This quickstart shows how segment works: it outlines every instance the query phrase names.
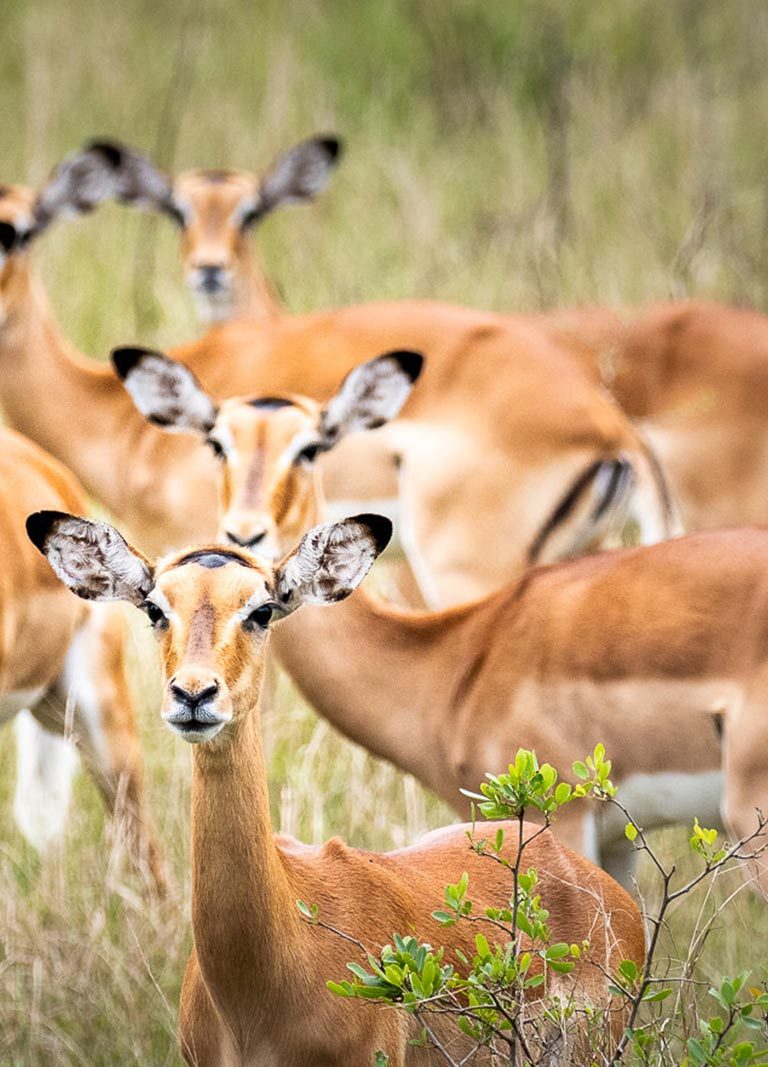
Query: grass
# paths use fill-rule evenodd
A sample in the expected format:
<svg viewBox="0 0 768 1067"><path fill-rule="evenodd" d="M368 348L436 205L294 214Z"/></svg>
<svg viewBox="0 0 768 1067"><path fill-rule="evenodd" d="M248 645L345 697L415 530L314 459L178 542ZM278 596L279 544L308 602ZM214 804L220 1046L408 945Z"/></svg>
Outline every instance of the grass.
<svg viewBox="0 0 768 1067"><path fill-rule="evenodd" d="M768 10L761 0L649 0L641 6L630 0L518 0L504 5L465 0L378 3L182 0L174 6L134 0L111 6L83 0L20 0L3 11L4 60L0 72L3 143L2 180L40 182L59 157L88 137L107 133L138 145L171 171L194 165L264 168L276 152L317 129L338 131L349 149L330 190L315 206L276 213L258 233L261 252L293 310L367 299L424 296L513 311L576 301L623 304L690 293L762 305L768 297L768 149L762 123L768 80L764 56ZM140 626L136 633L136 675L152 805L173 873L175 890L163 904L148 904L131 875L111 856L109 834L92 786L81 780L63 848L42 862L24 846L10 819L14 749L9 729L0 734L0 1064L16 1067L176 1064L175 1006L190 941L187 880L189 755L158 724L154 655ZM120 342L175 343L197 331L177 264L176 235L168 222L110 207L89 219L52 228L36 253L63 331L88 355L102 360ZM451 816L420 787L336 736L284 685L266 722L275 825L313 842L338 833L357 845L395 847ZM742 895L723 915L706 948L700 974L709 978L765 963L768 921L765 907ZM670 954L682 953L701 898L677 909L667 943ZM684 836L677 831L662 835L660 847L668 858L683 852Z"/></svg>

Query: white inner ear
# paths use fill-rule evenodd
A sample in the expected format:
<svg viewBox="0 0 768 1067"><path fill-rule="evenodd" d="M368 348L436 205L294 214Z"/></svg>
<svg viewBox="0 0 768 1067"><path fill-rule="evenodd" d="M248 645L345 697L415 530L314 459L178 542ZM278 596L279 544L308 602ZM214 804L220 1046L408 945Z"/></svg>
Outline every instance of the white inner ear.
<svg viewBox="0 0 768 1067"><path fill-rule="evenodd" d="M214 403L201 388L191 372L182 365L158 355L149 354L142 357L134 369L129 372L124 383L140 412L144 415L160 421L165 429L171 430L208 432L215 422L217 413Z"/></svg>
<svg viewBox="0 0 768 1067"><path fill-rule="evenodd" d="M299 144L278 158L271 171L265 178L262 184L262 201L271 208L278 203L287 204L298 202L315 197L324 190L328 183L333 164L326 151L319 145L312 141Z"/></svg>
<svg viewBox="0 0 768 1067"><path fill-rule="evenodd" d="M46 542L46 555L52 568L65 584L79 595L88 599L109 600L126 600L136 603L143 601L152 588L154 581L149 565L133 552L119 533L107 524L85 520L70 519L59 522Z"/></svg>
<svg viewBox="0 0 768 1067"><path fill-rule="evenodd" d="M329 402L323 414L323 430L331 436L374 428L396 417L400 412L412 389L413 382L403 371L398 361L394 358L380 357L354 369L348 374L339 391Z"/></svg>
<svg viewBox="0 0 768 1067"><path fill-rule="evenodd" d="M326 604L342 599L351 593L361 582L377 557L376 544L369 529L361 524L347 520L336 524L316 526L306 533L296 550L282 565L278 580L278 593L281 600L287 600L291 607L300 601L316 604Z"/></svg>

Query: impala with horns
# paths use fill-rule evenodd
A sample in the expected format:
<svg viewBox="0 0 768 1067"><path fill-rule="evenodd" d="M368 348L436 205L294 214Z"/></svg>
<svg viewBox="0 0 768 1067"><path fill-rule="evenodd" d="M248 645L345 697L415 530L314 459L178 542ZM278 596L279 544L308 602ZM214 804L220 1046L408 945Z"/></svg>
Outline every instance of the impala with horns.
<svg viewBox="0 0 768 1067"><path fill-rule="evenodd" d="M653 540L670 533L670 518L661 484L649 452L616 406L574 361L571 351L528 321L439 304L403 302L317 313L241 319L212 329L202 340L174 351L217 397L296 391L324 401L351 368L388 350L413 350L427 355L427 369L399 419L380 432L349 438L328 454L323 464L326 493L332 502L395 498L401 511L400 536L427 603L446 604L491 591L534 559L552 559L597 548L616 539L628 519L635 519L641 540ZM0 400L9 421L71 467L91 493L124 521L142 546L161 551L215 534L215 463L208 451L181 437L170 438L140 419L110 369L80 358L61 337L29 263L29 240L60 212L91 207L103 189L98 180L75 182L71 165L56 173L38 196L13 188L0 197L0 249L5 258L0 286Z"/></svg>
<svg viewBox="0 0 768 1067"><path fill-rule="evenodd" d="M205 546L152 565L111 527L59 512L30 515L27 531L66 586L87 599L123 599L146 611L158 638L166 678L161 716L176 736L192 743L192 918L194 945L183 982L179 1032L186 1061L197 1066L267 1063L280 1067L319 1064L335 1067L372 1063L377 1050L384 1051L393 1067L443 1062L441 1053L412 1046L420 1028L402 1014L337 1000L325 984L344 975L349 945L331 931L304 923L296 907L297 897L318 904L324 921L377 951L400 929L447 946L449 957L473 954L474 931L463 923L447 932L431 917L445 885L467 872L478 909L505 903L510 894L508 870L477 855L466 841L467 825L442 829L399 851L381 854L350 848L337 838L318 848L272 834L258 709L270 625L307 604L330 605L350 595L390 537L391 523L381 517L364 515L312 529L281 563L273 565L235 547ZM527 845L524 861L536 868L553 939L570 943L588 939L592 948L571 976L549 975L547 989L600 1007L609 1005L608 977L625 956L640 964L644 954L644 930L636 905L614 881L545 832ZM437 1031L460 1055L464 1038L441 1025ZM620 1008L607 1021L616 1037L626 1015ZM515 845L505 844L505 853L514 860ZM339 660L348 651L337 645Z"/></svg>
<svg viewBox="0 0 768 1067"><path fill-rule="evenodd" d="M385 606L360 590L333 613L309 606L275 632L275 651L309 702L348 737L414 775L465 816L471 807L459 790L474 788L486 771L503 771L518 747L531 748L555 766L567 766L599 741L614 755L613 779L635 819L647 828L699 818L708 823L723 821L740 838L755 829L757 806L768 812L768 773L763 766L768 731L763 690L768 664L761 628L768 605L768 532L746 529L689 536L675 541L532 570L501 591L462 607L431 613L408 613ZM394 412L414 371L402 369L396 353L353 369L325 410L304 396L230 401L219 410L185 367L157 354L133 352L116 360L131 394L148 417L187 426L196 412L207 411L207 438L220 443L224 508L233 477L245 477L271 514L258 516L280 551L286 551L307 525L320 521L323 502L314 460L320 447L333 447L338 437L327 433L328 424L378 425ZM554 830L570 846L601 863L625 885L631 884L634 853L626 841L623 824L574 807L560 816ZM760 885L768 896L768 871L762 870Z"/></svg>
<svg viewBox="0 0 768 1067"><path fill-rule="evenodd" d="M26 539L24 522L31 509L46 507L85 510L86 496L68 471L34 445L11 431L0 430L0 550L3 562L0 592L2 635L0 642L0 723L16 720L17 768L14 815L23 836L40 852L61 835L66 824L78 749L108 809L114 813L131 855L159 891L166 885L161 854L155 842L143 801L142 762L124 656L123 620L117 607L85 606L64 590Z"/></svg>

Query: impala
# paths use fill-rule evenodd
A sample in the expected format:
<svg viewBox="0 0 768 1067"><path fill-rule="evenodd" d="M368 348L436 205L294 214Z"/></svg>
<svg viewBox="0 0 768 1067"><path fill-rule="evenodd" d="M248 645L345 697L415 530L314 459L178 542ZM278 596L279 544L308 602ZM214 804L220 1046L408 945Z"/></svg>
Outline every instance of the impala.
<svg viewBox="0 0 768 1067"><path fill-rule="evenodd" d="M3 562L0 596L2 635L0 643L0 724L16 719L18 761L14 813L21 833L40 851L64 831L77 759L69 734L78 747L108 809L122 816L122 826L132 854L161 891L165 885L162 858L153 838L144 808L142 785L142 760L126 674L122 621L114 608L86 607L63 589L25 537L24 521L31 510L44 506L83 510L88 506L82 491L68 471L35 446L9 430L0 430L0 550Z"/></svg>
<svg viewBox="0 0 768 1067"><path fill-rule="evenodd" d="M309 606L275 633L275 651L310 703L347 736L413 774L465 816L470 806L460 793L491 771L502 771L520 745L558 766L569 766L581 752L601 740L615 757L613 775L623 801L646 828L689 820L720 821L741 838L754 830L756 805L768 811L768 776L763 765L768 729L761 690L768 663L759 625L768 592L768 531L746 529L693 535L680 540L534 569L501 591L462 607L431 613L408 613L387 607L360 591L330 614ZM223 536L240 511L230 487L245 478L263 510L252 516L251 532L266 529L280 552L321 517L322 499L314 466L319 451L337 446L339 425L373 426L392 416L412 381L414 368L397 352L355 368L325 408L303 396L229 401L218 409L186 367L156 353L129 351L114 358L126 386L145 415L186 429L205 411L205 434L221 449ZM573 808L554 827L562 839L630 884L633 859L620 824ZM768 894L768 872L763 870L761 885ZM340 662L339 646L349 654Z"/></svg>
<svg viewBox="0 0 768 1067"><path fill-rule="evenodd" d="M651 306L625 326L617 341L609 345L602 360L596 360L593 352L582 351L588 370L611 389L625 412L640 424L662 460L687 528L708 528L731 524L768 524L768 422L763 401L768 385L768 317L758 312L711 302L690 300Z"/></svg>
<svg viewBox="0 0 768 1067"><path fill-rule="evenodd" d="M768 522L768 426L762 401L768 380L768 317L760 313L703 300L662 303L627 316L606 308L559 309L528 320L574 352L596 378L612 391L626 414L637 421L668 473L685 528L703 528ZM132 203L138 200L173 217L180 228L184 273L203 317L212 320L237 315L277 315L281 312L267 279L254 260L249 235L252 226L282 202L314 197L325 187L338 156L338 139L318 138L303 143L281 156L261 182L255 174L238 171L192 171L166 180L145 157L125 146L104 142L91 148L112 161L119 188L104 186ZM296 174L304 180L286 196L284 191ZM83 155L72 157L86 170Z"/></svg>
<svg viewBox="0 0 768 1067"><path fill-rule="evenodd" d="M401 302L302 315L281 314L241 319L213 328L201 341L174 351L216 396L298 391L324 401L349 369L387 350L414 350L428 355L428 370L398 419L381 432L347 440L324 461L324 482L329 501L400 498L400 536L427 602L446 603L492 590L532 559L550 559L600 546L616 536L628 516L637 520L644 541L668 534L670 522L658 475L643 443L602 389L595 387L567 347L530 321L431 303ZM11 422L69 464L90 491L126 523L144 546L162 549L214 536L215 466L207 451L181 438L166 437L140 419L109 370L77 358L59 336L37 285L29 278L28 239L63 211L86 209L112 190L120 169L107 168L103 154L93 151L60 167L16 226L10 219L0 231L14 281L6 328L0 328L0 398ZM135 198L148 188L146 175L143 186L119 187L122 195ZM291 195L293 167L282 185L285 196Z"/></svg>
<svg viewBox="0 0 768 1067"><path fill-rule="evenodd" d="M326 990L325 981L343 976L349 946L330 931L304 924L295 906L298 898L318 903L323 920L376 950L390 939L393 930L408 930L471 955L475 931L460 925L446 934L430 915L446 884L467 871L478 907L504 901L510 894L508 871L476 855L467 844L466 827L443 828L404 850L381 854L352 849L336 838L317 848L272 833L258 711L269 625L306 604L325 605L344 599L358 584L389 539L392 524L378 516L363 516L312 529L282 562L273 566L235 547L205 546L151 565L110 526L56 512L30 515L28 533L69 588L87 599L124 599L145 610L157 634L166 678L161 716L175 735L194 743L192 789L192 917L194 945L183 982L179 1034L186 1061L199 1067L271 1063L275 1067L372 1065L376 1050L384 1050L392 1067L443 1062L437 1055L408 1044L416 1032L403 1015L366 1005L353 1010ZM607 1002L607 977L625 955L639 963L645 950L642 923L634 903L610 878L545 833L527 846L526 862L536 867L554 938L571 943L587 938L594 947L581 967L557 987L602 1006ZM622 1028L621 1011L609 1020L615 1034Z"/></svg>

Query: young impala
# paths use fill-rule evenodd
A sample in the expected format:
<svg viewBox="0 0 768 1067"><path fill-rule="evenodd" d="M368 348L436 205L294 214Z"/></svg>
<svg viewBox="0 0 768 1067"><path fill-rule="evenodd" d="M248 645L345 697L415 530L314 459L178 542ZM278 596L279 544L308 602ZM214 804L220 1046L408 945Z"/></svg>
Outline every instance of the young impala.
<svg viewBox="0 0 768 1067"><path fill-rule="evenodd" d="M318 904L324 921L378 951L398 929L472 955L475 931L461 923L447 934L431 916L445 885L467 870L476 906L490 906L510 898L509 872L471 851L462 826L442 829L401 851L379 854L350 848L337 838L318 848L272 834L258 711L269 625L306 604L327 605L345 598L359 583L390 537L391 523L377 516L362 516L310 530L294 551L275 567L235 547L205 546L152 565L109 526L57 512L42 512L28 519L28 533L69 588L86 599L124 599L145 610L157 633L166 678L161 716L173 732L193 745L192 812L192 916L194 946L185 975L180 1006L180 1038L186 1061L199 1067L270 1064L274 1067L365 1067L383 1049L392 1067L443 1062L436 1052L413 1047L407 1040L418 1033L401 1014L367 1005L351 1008L328 992L325 982L343 976L350 946L330 931L305 924L296 909L297 898ZM634 903L610 878L545 833L530 843L525 862L535 867L554 939L571 943L588 937L593 948L579 971L560 979L562 991L604 1006L608 977L623 956L641 962L644 949L643 925ZM625 1021L618 1011L609 1023L617 1034ZM347 650L338 645L336 655L343 661ZM450 1043L451 1035L441 1026L440 1036Z"/></svg>
<svg viewBox="0 0 768 1067"><path fill-rule="evenodd" d="M428 355L427 371L400 418L385 431L349 439L323 461L328 500L400 498L402 542L428 602L446 603L489 591L523 568L529 558L554 558L605 544L632 515L646 541L670 531L663 493L647 450L617 408L574 361L569 350L529 321L432 303L406 302L300 315L251 316L212 329L200 342L175 351L218 397L289 390L325 400L350 368L387 350L416 350ZM0 324L0 398L9 420L67 463L90 490L130 527L142 545L162 550L214 535L215 465L206 451L181 438L169 438L139 419L110 370L78 358L60 337L29 266L26 248L31 238L60 213L90 207L126 178L119 166L109 169L103 152L93 151L61 165L35 201L27 192L27 209L14 213L0 197L0 241L8 252L4 326ZM303 170L294 165L273 170L269 196L286 199L303 189ZM144 168L117 189L128 200L153 192Z"/></svg>
<svg viewBox="0 0 768 1067"><path fill-rule="evenodd" d="M614 758L613 776L623 800L644 827L693 819L718 822L721 809L728 828L741 837L754 830L756 805L768 811L768 774L765 767L767 661L760 623L768 594L768 532L748 529L695 535L662 544L532 570L497 594L442 612L413 614L391 609L359 591L333 613L308 607L276 632L274 649L309 701L347 736L413 774L464 815L470 807L459 791L480 780L486 771L502 771L520 745L558 766L569 766L581 752L601 741ZM411 385L414 369L396 352L354 369L325 408L305 397L229 400L219 410L184 366L158 354L131 352L116 355L116 363L141 411L163 423L198 430L221 452L223 535L244 515L231 488L246 482L261 507L241 533L266 531L279 552L286 551L306 526L319 521L322 504L314 461L321 450L335 447L344 425L373 426L390 417ZM558 821L554 830L573 847L600 862L627 884L632 864L622 825L574 809ZM762 872L762 886L768 893L768 872ZM337 648L349 653L340 663Z"/></svg>
<svg viewBox="0 0 768 1067"><path fill-rule="evenodd" d="M0 723L16 720L18 763L14 813L21 832L40 851L64 831L77 759L69 734L78 747L107 807L122 816L123 829L130 851L161 890L164 886L163 864L144 811L141 756L125 664L122 620L115 608L84 606L62 588L26 538L24 522L31 509L49 507L82 510L88 506L85 496L69 472L35 446L9 430L0 430L0 548L3 564L0 582Z"/></svg>

